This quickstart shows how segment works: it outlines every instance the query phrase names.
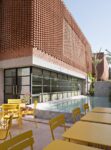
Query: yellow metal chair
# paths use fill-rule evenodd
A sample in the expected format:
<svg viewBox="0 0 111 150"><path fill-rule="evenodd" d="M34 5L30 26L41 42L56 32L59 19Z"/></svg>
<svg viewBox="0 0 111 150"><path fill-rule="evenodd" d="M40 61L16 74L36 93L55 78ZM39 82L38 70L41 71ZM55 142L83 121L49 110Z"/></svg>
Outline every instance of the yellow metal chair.
<svg viewBox="0 0 111 150"><path fill-rule="evenodd" d="M54 118L53 118L50 120L49 121L50 128L52 137L52 140L55 140L54 133L54 129L55 129L60 126L63 126L64 127L64 131L66 131L65 121L65 117L64 114L62 114L58 116Z"/></svg>
<svg viewBox="0 0 111 150"><path fill-rule="evenodd" d="M22 100L20 99L8 99L8 104L18 104L22 103Z"/></svg>
<svg viewBox="0 0 111 150"><path fill-rule="evenodd" d="M0 125L0 140L5 140L9 134L10 138L13 136L11 136L10 127L11 129L13 115L12 115L8 118L10 119L5 119L4 121L6 122Z"/></svg>
<svg viewBox="0 0 111 150"><path fill-rule="evenodd" d="M13 119L17 119L18 121L19 126L21 127L22 125L22 114L21 113L19 104L2 104L2 108L3 116L4 119L8 119L12 113L13 115Z"/></svg>
<svg viewBox="0 0 111 150"><path fill-rule="evenodd" d="M38 103L36 99L34 102L34 108L26 107L26 111L24 111L25 116L31 116L30 115L32 116L34 120L30 119L27 119L28 118L26 117L27 118L23 120L25 120L30 122L34 122L37 128L37 121L35 120L36 114L37 103Z"/></svg>
<svg viewBox="0 0 111 150"><path fill-rule="evenodd" d="M26 115L32 115L35 119L37 105L37 101L35 99L34 104L34 108L29 108L31 107L27 108Z"/></svg>
<svg viewBox="0 0 111 150"><path fill-rule="evenodd" d="M78 107L72 111L72 115L74 122L75 122L79 120L80 120L81 116L81 111L79 107Z"/></svg>
<svg viewBox="0 0 111 150"><path fill-rule="evenodd" d="M85 103L83 106L83 107L85 114L89 111L89 107L88 103Z"/></svg>
<svg viewBox="0 0 111 150"><path fill-rule="evenodd" d="M14 137L9 140L5 141L5 142L0 144L0 150L22 150L26 148L29 148L29 146L31 150L33 150L34 139L33 138L32 130L31 130L29 131L28 131L19 135L18 135Z"/></svg>

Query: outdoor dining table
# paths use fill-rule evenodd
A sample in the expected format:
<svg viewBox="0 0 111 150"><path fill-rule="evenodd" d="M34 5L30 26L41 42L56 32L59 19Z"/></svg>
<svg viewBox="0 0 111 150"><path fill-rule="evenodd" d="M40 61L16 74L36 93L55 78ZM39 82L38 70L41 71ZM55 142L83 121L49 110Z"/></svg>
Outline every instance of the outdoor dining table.
<svg viewBox="0 0 111 150"><path fill-rule="evenodd" d="M111 114L103 113L98 113L88 112L86 115L81 118L81 121L85 121L98 123L107 124L111 125Z"/></svg>
<svg viewBox="0 0 111 150"><path fill-rule="evenodd" d="M111 148L111 127L110 125L95 123L86 122L82 121L79 121L76 123L63 134L63 136L64 138L69 140L70 142L73 141L83 144L88 144L88 145L92 144L106 147Z"/></svg>
<svg viewBox="0 0 111 150"><path fill-rule="evenodd" d="M43 149L46 150L101 150L99 149L90 147L78 144L72 143L65 141L60 140L56 140L52 142L45 148Z"/></svg>
<svg viewBox="0 0 111 150"><path fill-rule="evenodd" d="M111 108L101 107L94 107L96 108L92 109L92 112L99 113L107 113L111 114Z"/></svg>

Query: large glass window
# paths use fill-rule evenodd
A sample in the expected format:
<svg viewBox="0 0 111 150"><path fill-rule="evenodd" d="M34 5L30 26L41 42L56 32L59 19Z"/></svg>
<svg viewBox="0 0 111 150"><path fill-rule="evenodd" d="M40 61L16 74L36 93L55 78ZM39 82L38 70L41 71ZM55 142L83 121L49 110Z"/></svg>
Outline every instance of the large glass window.
<svg viewBox="0 0 111 150"><path fill-rule="evenodd" d="M32 70L32 92L33 96L37 95L42 93L43 89L42 85L43 87L43 73L42 69L33 67Z"/></svg>
<svg viewBox="0 0 111 150"><path fill-rule="evenodd" d="M43 93L50 93L50 71L43 70Z"/></svg>
<svg viewBox="0 0 111 150"><path fill-rule="evenodd" d="M21 96L27 93L29 93L30 95L31 89L30 91L31 87L30 74L30 67L25 67L27 68L20 68L8 69L4 71L4 89L5 93L4 91L5 102L7 102L7 98L21 98Z"/></svg>
<svg viewBox="0 0 111 150"><path fill-rule="evenodd" d="M32 67L32 93L34 97L39 95L40 93L40 97L44 99L44 100L41 101L46 101L46 94L49 100L50 97L52 101L52 94L53 95L55 95L53 96L57 98L53 98L54 99L61 97L65 97L69 96L74 95L75 92L77 95L78 87L78 80L80 80L76 78L69 75L64 74L51 71L50 71L43 69Z"/></svg>

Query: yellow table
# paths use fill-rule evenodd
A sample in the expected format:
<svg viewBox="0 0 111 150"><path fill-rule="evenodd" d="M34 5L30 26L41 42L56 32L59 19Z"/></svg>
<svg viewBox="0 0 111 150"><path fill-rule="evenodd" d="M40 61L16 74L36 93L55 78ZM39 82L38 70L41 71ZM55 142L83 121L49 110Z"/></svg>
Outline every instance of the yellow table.
<svg viewBox="0 0 111 150"><path fill-rule="evenodd" d="M82 120L80 121L85 121L98 123L109 124L111 125L111 114L103 113L96 113L90 112L88 113L80 119Z"/></svg>
<svg viewBox="0 0 111 150"><path fill-rule="evenodd" d="M98 107L95 107L92 111L92 112L101 113L111 113L111 108Z"/></svg>
<svg viewBox="0 0 111 150"><path fill-rule="evenodd" d="M107 146L111 148L111 126L109 125L103 124L93 123L81 121L79 121L76 123L63 134L63 137L67 139L72 140L79 142L83 144L97 144L101 146L101 145L103 146Z"/></svg>
<svg viewBox="0 0 111 150"><path fill-rule="evenodd" d="M77 144L64 141L60 140L56 140L52 142L45 148L43 149L46 150L100 150L96 148L92 148L90 147Z"/></svg>

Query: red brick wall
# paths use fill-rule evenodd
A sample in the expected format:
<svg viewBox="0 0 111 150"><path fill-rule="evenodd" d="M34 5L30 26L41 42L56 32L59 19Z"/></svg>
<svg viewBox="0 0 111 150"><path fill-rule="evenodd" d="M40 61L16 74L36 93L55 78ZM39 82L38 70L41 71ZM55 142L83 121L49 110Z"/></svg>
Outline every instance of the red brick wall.
<svg viewBox="0 0 111 150"><path fill-rule="evenodd" d="M64 62L81 70L85 72L90 72L92 69L91 58L92 60L91 53L91 49L89 44L85 37L81 31L73 18L64 5L60 0L34 0L34 33L35 31L34 38L34 45L37 49L42 51Z"/></svg>
<svg viewBox="0 0 111 150"><path fill-rule="evenodd" d="M31 0L1 0L0 3L0 60L6 59L8 58L12 58L24 56L31 55L31 52L29 48L31 46L32 38L32 10L31 6L32 4Z"/></svg>
<svg viewBox="0 0 111 150"><path fill-rule="evenodd" d="M11 58L32 55L32 50L30 49L34 47L41 51L48 54L53 57L67 64L77 68L85 72L87 72L91 71L91 50L90 46L88 42L69 12L66 8L61 0L6 0L2 0L0 3L0 56L0 60L9 58L9 54Z"/></svg>

